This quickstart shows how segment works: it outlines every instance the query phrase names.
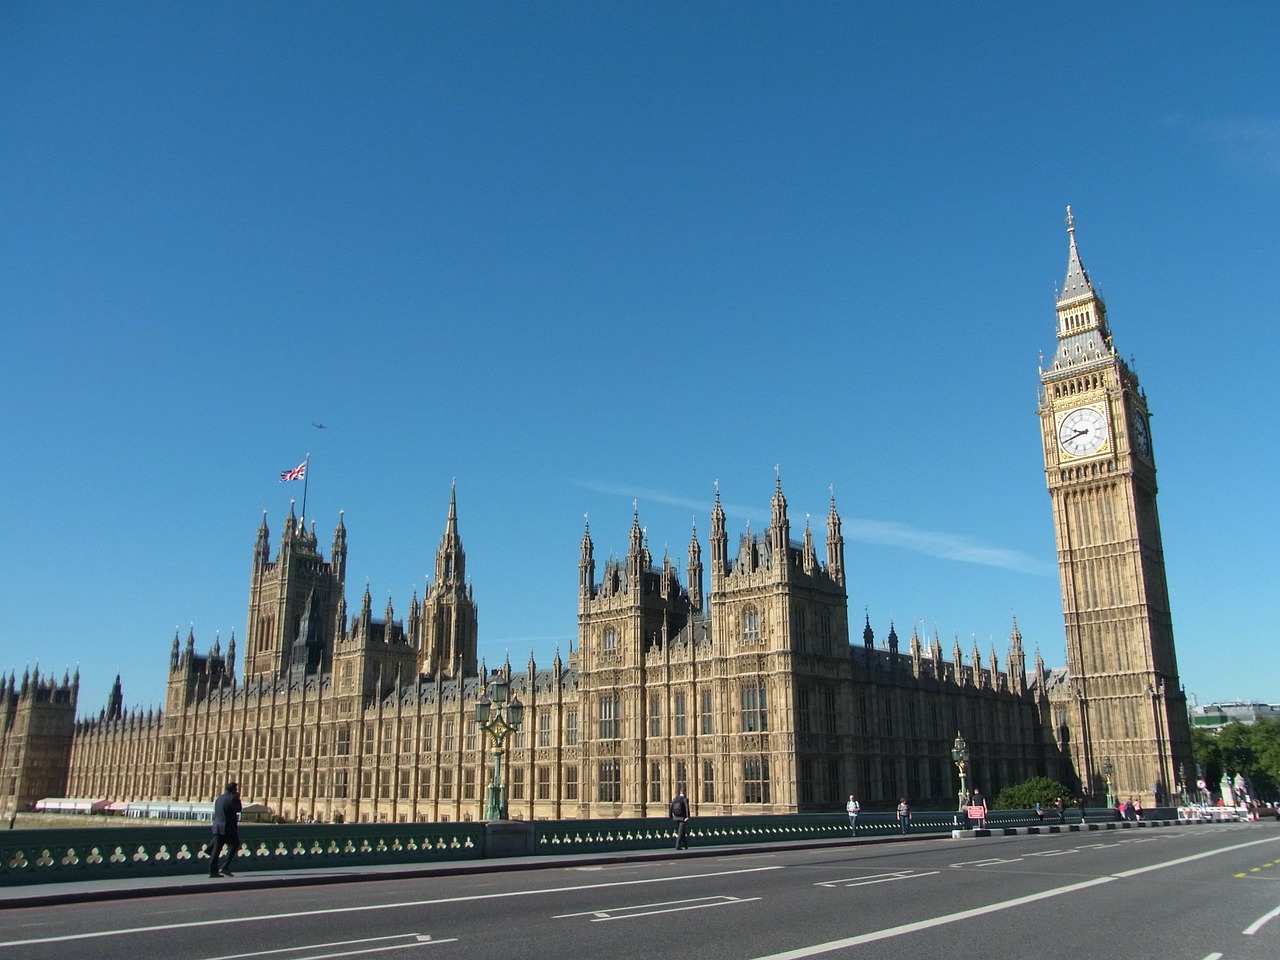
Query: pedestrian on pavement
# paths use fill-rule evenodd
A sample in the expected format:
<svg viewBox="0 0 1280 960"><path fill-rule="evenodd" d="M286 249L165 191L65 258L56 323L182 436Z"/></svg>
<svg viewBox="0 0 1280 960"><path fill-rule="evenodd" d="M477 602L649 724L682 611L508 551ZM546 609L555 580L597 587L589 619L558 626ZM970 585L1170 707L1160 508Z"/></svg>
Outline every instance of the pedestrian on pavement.
<svg viewBox="0 0 1280 960"><path fill-rule="evenodd" d="M897 814L901 829L902 834L906 835L909 831L909 826L911 819L911 812L910 807L905 797L902 797L897 807Z"/></svg>
<svg viewBox="0 0 1280 960"><path fill-rule="evenodd" d="M669 811L671 818L676 822L677 830L675 850L687 849L687 835L690 813L689 802L682 786L670 804Z"/></svg>
<svg viewBox="0 0 1280 960"><path fill-rule="evenodd" d="M1134 814L1135 819L1138 823L1142 821L1142 804L1140 799L1134 801L1132 809Z"/></svg>
<svg viewBox="0 0 1280 960"><path fill-rule="evenodd" d="M857 816L860 811L860 804L855 795L851 794L846 805L846 809L849 821L851 832L856 835L856 824Z"/></svg>
<svg viewBox="0 0 1280 960"><path fill-rule="evenodd" d="M1060 796L1056 798L1055 805L1059 823L1065 823L1065 805L1062 797Z"/></svg>
<svg viewBox="0 0 1280 960"><path fill-rule="evenodd" d="M1037 820L1042 822L1044 817L1044 810L1042 804L1042 802L1037 800L1035 803L1035 813Z"/></svg>
<svg viewBox="0 0 1280 960"><path fill-rule="evenodd" d="M975 814L979 830L985 826L985 819L988 812L987 802L979 790L975 789L972 794L971 801L971 812Z"/></svg>
<svg viewBox="0 0 1280 960"><path fill-rule="evenodd" d="M237 782L232 781L226 784L225 792L217 798L214 804L212 829L213 839L210 848L210 877L233 876L230 866L237 854L239 847L238 826L242 809ZM224 846L227 850L226 861L219 867L219 857Z"/></svg>

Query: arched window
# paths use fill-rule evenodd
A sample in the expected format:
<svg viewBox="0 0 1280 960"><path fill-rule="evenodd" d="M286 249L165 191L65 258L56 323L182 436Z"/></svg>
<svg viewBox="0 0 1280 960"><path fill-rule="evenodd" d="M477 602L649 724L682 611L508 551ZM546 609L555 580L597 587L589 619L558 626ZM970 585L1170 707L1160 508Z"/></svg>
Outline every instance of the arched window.
<svg viewBox="0 0 1280 960"><path fill-rule="evenodd" d="M618 650L618 633L615 627L606 627L603 632L602 645L602 650L604 654L612 656L617 654Z"/></svg>
<svg viewBox="0 0 1280 960"><path fill-rule="evenodd" d="M749 605L743 609L743 641L748 642L759 642L761 638L760 615L758 609L753 605Z"/></svg>
<svg viewBox="0 0 1280 960"><path fill-rule="evenodd" d="M768 722L767 688L763 682L748 681L741 687L741 702L742 732L765 732L769 729Z"/></svg>

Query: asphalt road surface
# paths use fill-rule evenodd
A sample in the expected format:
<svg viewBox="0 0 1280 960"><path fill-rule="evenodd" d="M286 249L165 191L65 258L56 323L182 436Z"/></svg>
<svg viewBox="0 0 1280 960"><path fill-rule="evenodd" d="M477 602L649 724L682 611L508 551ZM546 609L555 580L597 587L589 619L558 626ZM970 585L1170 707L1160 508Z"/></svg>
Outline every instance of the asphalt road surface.
<svg viewBox="0 0 1280 960"><path fill-rule="evenodd" d="M815 956L921 958L1127 957L1166 960L1276 960L1280 955L1280 824L1260 823L849 846L736 855L675 855L662 861L259 890L237 890L231 880L210 880L209 887L145 899L0 911L0 960L172 958L176 960L325 960L348 957L448 960L690 957L699 960L779 960Z"/></svg>

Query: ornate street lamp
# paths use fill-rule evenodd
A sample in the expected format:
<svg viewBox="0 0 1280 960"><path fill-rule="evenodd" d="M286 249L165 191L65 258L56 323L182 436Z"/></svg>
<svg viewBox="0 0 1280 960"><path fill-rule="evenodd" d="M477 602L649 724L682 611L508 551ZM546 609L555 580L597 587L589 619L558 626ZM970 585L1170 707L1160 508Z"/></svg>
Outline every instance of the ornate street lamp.
<svg viewBox="0 0 1280 960"><path fill-rule="evenodd" d="M967 789L966 780L967 766L970 756L969 747L958 730L951 753L952 759L958 770L960 786L958 796L958 810L965 810L967 797Z"/></svg>
<svg viewBox="0 0 1280 960"><path fill-rule="evenodd" d="M1102 765L1102 771L1106 785L1106 803L1109 808L1116 806L1112 789L1112 778L1115 771L1114 766L1110 757L1106 757Z"/></svg>
<svg viewBox="0 0 1280 960"><path fill-rule="evenodd" d="M487 792L486 820L506 820L508 814L505 785L502 776L502 759L506 749L506 737L517 731L522 724L524 706L518 698L510 699L510 680L502 674L493 677L488 686L488 696L482 691L480 699L476 703L476 718L480 727L490 738L494 764L493 773Z"/></svg>

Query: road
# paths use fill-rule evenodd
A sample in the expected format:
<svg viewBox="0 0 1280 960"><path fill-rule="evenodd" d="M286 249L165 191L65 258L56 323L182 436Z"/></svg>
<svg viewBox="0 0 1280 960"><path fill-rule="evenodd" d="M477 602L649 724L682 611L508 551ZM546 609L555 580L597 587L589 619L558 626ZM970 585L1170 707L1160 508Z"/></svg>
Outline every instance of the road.
<svg viewBox="0 0 1280 960"><path fill-rule="evenodd" d="M1273 960L1280 955L1280 824L1261 823L810 848L778 852L675 856L665 860L485 874L237 891L232 880L210 881L210 888L141 900L12 909L0 914L0 960L172 958L178 960L314 960L347 957L459 960L615 957L631 960L685 956L706 960L783 960L813 956L838 958L895 955L895 960L957 956L997 960L1035 956L1115 956L1172 960Z"/></svg>

